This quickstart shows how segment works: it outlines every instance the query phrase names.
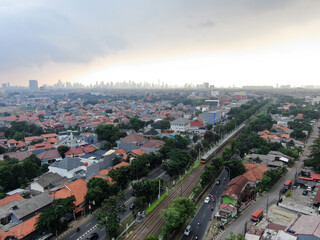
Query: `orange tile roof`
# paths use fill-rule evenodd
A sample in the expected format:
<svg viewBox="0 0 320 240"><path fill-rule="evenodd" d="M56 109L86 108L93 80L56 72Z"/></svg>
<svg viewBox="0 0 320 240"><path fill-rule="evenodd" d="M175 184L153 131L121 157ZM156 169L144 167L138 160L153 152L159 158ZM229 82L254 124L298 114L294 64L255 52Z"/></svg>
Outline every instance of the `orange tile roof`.
<svg viewBox="0 0 320 240"><path fill-rule="evenodd" d="M64 154L67 155L71 155L80 154L84 154L83 150L81 149L83 148L74 148L76 149L71 149Z"/></svg>
<svg viewBox="0 0 320 240"><path fill-rule="evenodd" d="M85 198L84 198L87 192L87 183L86 181L82 179L79 179L69 184L65 184L66 187L58 191L54 194L54 198L57 199L70 197L70 196L74 195L76 199L76 201L75 205L77 206L84 202L85 200Z"/></svg>
<svg viewBox="0 0 320 240"><path fill-rule="evenodd" d="M122 162L118 164L113 167L112 169L116 169L122 167L127 167L131 165L130 163L126 162Z"/></svg>
<svg viewBox="0 0 320 240"><path fill-rule="evenodd" d="M282 138L290 139L290 135L286 134L282 134L281 137Z"/></svg>
<svg viewBox="0 0 320 240"><path fill-rule="evenodd" d="M46 142L46 143L53 144L57 143L60 141L58 139L54 138L49 138Z"/></svg>
<svg viewBox="0 0 320 240"><path fill-rule="evenodd" d="M14 235L7 232L5 232L1 230L0 231L0 240L5 240L8 236L12 236Z"/></svg>
<svg viewBox="0 0 320 240"><path fill-rule="evenodd" d="M109 170L105 169L104 169L100 171L99 170L98 174L107 176L109 174Z"/></svg>
<svg viewBox="0 0 320 240"><path fill-rule="evenodd" d="M7 232L10 233L14 235L17 239L21 239L25 237L31 233L35 231L35 226L37 219L40 215L41 214L39 214L35 216L14 227Z"/></svg>
<svg viewBox="0 0 320 240"><path fill-rule="evenodd" d="M141 149L134 149L129 153L132 153L137 156L140 156L144 154L148 154L146 152Z"/></svg>
<svg viewBox="0 0 320 240"><path fill-rule="evenodd" d="M16 201L22 201L20 200L25 199L18 193L16 193L10 196L8 196L2 199L0 199L0 207L1 207L11 202Z"/></svg>
<svg viewBox="0 0 320 240"><path fill-rule="evenodd" d="M93 175L93 177L97 178L101 178L108 181L110 183L114 183L114 182L111 177L98 175Z"/></svg>
<svg viewBox="0 0 320 240"><path fill-rule="evenodd" d="M48 134L42 134L41 137L46 138L56 138L57 136L57 134L55 133L52 133Z"/></svg>
<svg viewBox="0 0 320 240"><path fill-rule="evenodd" d="M115 151L118 155L119 154L123 156L123 159L126 159L127 155L125 150L123 149L118 149Z"/></svg>
<svg viewBox="0 0 320 240"><path fill-rule="evenodd" d="M245 164L247 171L242 175L247 178L248 181L251 181L256 182L257 180L261 180L265 172L269 169L268 167L254 164Z"/></svg>

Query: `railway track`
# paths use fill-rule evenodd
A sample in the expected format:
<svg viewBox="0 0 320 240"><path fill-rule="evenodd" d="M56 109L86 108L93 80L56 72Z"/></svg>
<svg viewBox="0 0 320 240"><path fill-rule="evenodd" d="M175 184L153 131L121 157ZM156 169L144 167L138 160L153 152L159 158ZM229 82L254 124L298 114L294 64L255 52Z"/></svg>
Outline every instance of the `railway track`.
<svg viewBox="0 0 320 240"><path fill-rule="evenodd" d="M142 223L138 224L136 228L134 229L130 235L125 237L125 239L142 240L151 235L157 236L161 234L162 227L165 223L161 216L162 210L167 209L174 199L178 197L189 197L193 190L198 184L201 179L201 174L206 166L201 164L189 174L185 176L184 180L180 182L174 187L170 191L168 195L164 200L160 202L156 209L146 216ZM248 125L249 121L248 119L235 133L230 136L228 140L222 143L208 158L207 164L210 164L212 159L220 153L221 153L225 146L227 146L231 139L236 138L244 128L244 127ZM258 114L262 108L255 113Z"/></svg>
<svg viewBox="0 0 320 240"><path fill-rule="evenodd" d="M140 240L145 238L150 235L161 235L161 227L163 226L164 222L161 216L161 211L168 208L168 207L176 197L189 197L192 192L193 188L195 188L200 180L200 177L205 165L199 165L199 167L186 176L184 180L175 185L171 190L166 198L157 206L155 210L148 215L141 224L137 226L136 230L128 237L125 239L138 239Z"/></svg>

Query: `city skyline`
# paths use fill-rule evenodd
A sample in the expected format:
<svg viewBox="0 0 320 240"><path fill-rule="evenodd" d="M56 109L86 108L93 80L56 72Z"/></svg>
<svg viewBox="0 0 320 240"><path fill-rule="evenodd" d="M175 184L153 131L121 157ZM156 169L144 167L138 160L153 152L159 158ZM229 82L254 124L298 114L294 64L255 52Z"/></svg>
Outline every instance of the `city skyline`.
<svg viewBox="0 0 320 240"><path fill-rule="evenodd" d="M15 86L19 85L28 86L29 79L37 79L40 85L52 85L60 79L65 82L93 85L97 82L128 82L156 84L160 81L165 84L183 86L191 83L196 86L205 82L218 87L257 85L269 86L284 85L298 86L307 85L317 85L319 78L316 64L320 51L320 3L312 0L300 1L230 1L226 2L216 1L162 1L156 4L146 1L131 3L105 1L92 4L84 1L70 1L66 3L59 0L55 2L31 0L21 2L4 0L0 4L0 52L0 82Z"/></svg>

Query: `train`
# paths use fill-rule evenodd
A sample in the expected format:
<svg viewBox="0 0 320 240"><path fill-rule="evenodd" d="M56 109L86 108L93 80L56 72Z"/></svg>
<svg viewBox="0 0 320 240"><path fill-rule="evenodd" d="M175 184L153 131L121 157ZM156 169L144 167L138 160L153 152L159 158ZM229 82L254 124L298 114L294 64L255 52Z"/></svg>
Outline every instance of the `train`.
<svg viewBox="0 0 320 240"><path fill-rule="evenodd" d="M213 156L227 145L230 139L234 137L241 132L246 125L247 124L242 124L236 131L227 137L228 138L223 139L223 141L220 145L216 146L208 151L205 155L201 157L201 164L206 164Z"/></svg>

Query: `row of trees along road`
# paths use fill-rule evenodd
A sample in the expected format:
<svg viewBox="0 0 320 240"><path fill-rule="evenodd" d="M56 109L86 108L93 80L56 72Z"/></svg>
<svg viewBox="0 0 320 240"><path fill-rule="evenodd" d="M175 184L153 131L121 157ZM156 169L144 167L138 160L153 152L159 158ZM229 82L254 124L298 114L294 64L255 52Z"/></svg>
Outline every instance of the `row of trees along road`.
<svg viewBox="0 0 320 240"><path fill-rule="evenodd" d="M305 162L306 165L309 166L313 167L316 172L319 173L320 173L320 137L319 137L315 139L312 146L311 147L311 153L307 160Z"/></svg>
<svg viewBox="0 0 320 240"><path fill-rule="evenodd" d="M206 166L202 174L200 183L202 188L211 182L217 177L223 166L226 166L230 170L231 178L233 178L244 173L245 169L243 162L239 159L234 157L236 153L234 147L225 147L221 157L213 159L211 164ZM163 212L162 216L165 220L165 225L163 226L162 233L163 238L166 239L172 232L180 227L188 218L194 216L194 204L191 199L178 198L173 201L173 203L168 209ZM226 132L234 129L235 125L241 123L267 103L268 101L259 102L255 101L252 101L243 107L243 105L232 112L232 119L225 127L220 127L220 131ZM202 142L207 141L208 145L219 140L219 135L210 131L205 133L205 138ZM207 147L202 144L198 144L194 147L198 150L203 150ZM178 163L170 163L177 168L178 173ZM190 156L194 155L191 149ZM235 146L235 140L233 142L232 146ZM151 240L155 237L154 236L150 236ZM171 161L169 163L173 161L170 157ZM182 207L182 210L178 209ZM237 238L241 240L241 237Z"/></svg>

